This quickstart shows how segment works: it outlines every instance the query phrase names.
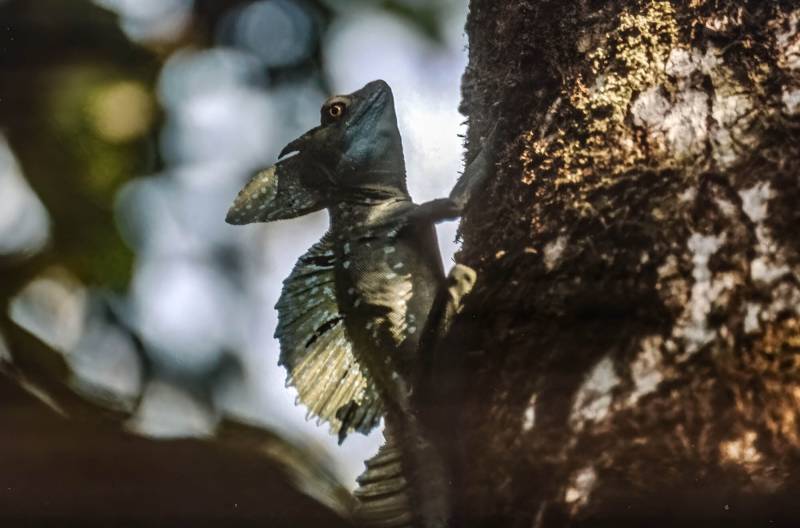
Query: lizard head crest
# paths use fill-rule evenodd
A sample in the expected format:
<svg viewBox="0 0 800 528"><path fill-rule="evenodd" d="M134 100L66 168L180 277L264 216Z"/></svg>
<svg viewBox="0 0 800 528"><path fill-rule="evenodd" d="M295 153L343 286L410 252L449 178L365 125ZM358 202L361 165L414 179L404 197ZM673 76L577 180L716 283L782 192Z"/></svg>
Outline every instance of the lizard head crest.
<svg viewBox="0 0 800 528"><path fill-rule="evenodd" d="M313 156L322 163L329 172L329 181L336 190L343 190L384 186L393 187L405 193L405 168L402 149L402 142L398 127L392 90L384 80L375 80L351 94L333 96L326 100L320 110L321 124L287 145L281 152L281 156L294 152Z"/></svg>

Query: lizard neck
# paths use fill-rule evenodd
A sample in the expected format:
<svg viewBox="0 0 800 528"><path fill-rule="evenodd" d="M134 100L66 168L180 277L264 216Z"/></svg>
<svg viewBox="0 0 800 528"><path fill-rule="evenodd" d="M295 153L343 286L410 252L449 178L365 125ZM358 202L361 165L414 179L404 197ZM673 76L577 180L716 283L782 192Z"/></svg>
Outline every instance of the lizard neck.
<svg viewBox="0 0 800 528"><path fill-rule="evenodd" d="M377 187L366 188L362 187L355 191L350 192L337 198L335 205L328 207L332 232L339 233L357 232L383 222L394 212L399 209L409 207L412 202L408 194L395 188Z"/></svg>

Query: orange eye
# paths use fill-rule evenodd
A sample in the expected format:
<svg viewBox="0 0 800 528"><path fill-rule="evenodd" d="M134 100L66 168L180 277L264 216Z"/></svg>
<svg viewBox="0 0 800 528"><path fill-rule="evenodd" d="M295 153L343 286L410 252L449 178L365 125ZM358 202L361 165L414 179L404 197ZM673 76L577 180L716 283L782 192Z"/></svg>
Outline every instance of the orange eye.
<svg viewBox="0 0 800 528"><path fill-rule="evenodd" d="M331 118L337 119L341 117L344 113L345 107L344 103L338 102L331 105L328 109L328 113Z"/></svg>

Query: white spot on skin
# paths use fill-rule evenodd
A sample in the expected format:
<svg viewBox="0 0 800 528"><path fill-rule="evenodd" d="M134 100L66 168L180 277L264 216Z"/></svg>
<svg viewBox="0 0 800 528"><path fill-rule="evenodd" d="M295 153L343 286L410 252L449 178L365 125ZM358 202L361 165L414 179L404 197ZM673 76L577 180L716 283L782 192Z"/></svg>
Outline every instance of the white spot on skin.
<svg viewBox="0 0 800 528"><path fill-rule="evenodd" d="M397 269L398 270L403 268L403 263L399 262L393 266L392 265L393 269Z"/></svg>
<svg viewBox="0 0 800 528"><path fill-rule="evenodd" d="M534 393L531 397L529 401L528 405L523 414L522 429L523 432L528 432L534 428L535 424L535 407L538 395L539 394Z"/></svg>
<svg viewBox="0 0 800 528"><path fill-rule="evenodd" d="M579 431L590 421L598 422L603 420L608 415L613 399L612 391L621 382L615 372L613 363L610 358L606 357L599 361L595 366L576 394L570 417L570 423L574 430Z"/></svg>
<svg viewBox="0 0 800 528"><path fill-rule="evenodd" d="M575 509L579 508L587 503L597 480L597 475L593 466L588 466L578 471L573 475L565 492L564 501L569 504Z"/></svg>
<svg viewBox="0 0 800 528"><path fill-rule="evenodd" d="M350 245L349 243L345 243L343 246L343 251L345 254L349 254L350 252Z"/></svg>
<svg viewBox="0 0 800 528"><path fill-rule="evenodd" d="M557 239L546 244L543 251L543 257L544 263L548 271L551 271L556 265L563 252L566 247L567 237L562 235L557 238Z"/></svg>
<svg viewBox="0 0 800 528"><path fill-rule="evenodd" d="M350 261L344 261L343 263L343 267L344 269L348 269L350 266Z"/></svg>
<svg viewBox="0 0 800 528"><path fill-rule="evenodd" d="M395 343L399 345L408 338L409 332L407 319L408 307L408 301L413 297L413 286L410 273L399 276L395 275L395 279L387 282L387 274L382 271L375 270L362 273L361 279L365 285L371 285L368 291L363 294L368 296L370 305L381 309L383 313L380 324L388 331Z"/></svg>
<svg viewBox="0 0 800 528"><path fill-rule="evenodd" d="M384 249L384 253L386 254L390 254L395 252L396 250L397 249L393 246L385 246Z"/></svg>

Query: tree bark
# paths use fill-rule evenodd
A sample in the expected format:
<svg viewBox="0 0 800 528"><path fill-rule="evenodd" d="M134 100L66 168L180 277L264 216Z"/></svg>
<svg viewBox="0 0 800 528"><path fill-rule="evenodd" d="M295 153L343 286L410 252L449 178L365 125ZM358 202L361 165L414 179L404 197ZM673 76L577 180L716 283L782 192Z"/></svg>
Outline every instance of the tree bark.
<svg viewBox="0 0 800 528"><path fill-rule="evenodd" d="M791 1L657 0L595 2L587 0L473 0L467 26L471 57L464 77L462 110L470 121L469 147L473 153L496 120L502 123L496 175L470 207L462 226L463 248L458 260L478 270L478 280L445 345L451 370L464 380L461 391L449 395L444 431L459 430L454 491L460 526L668 526L796 522L800 515L796 499L800 486L800 192L800 5Z"/></svg>

